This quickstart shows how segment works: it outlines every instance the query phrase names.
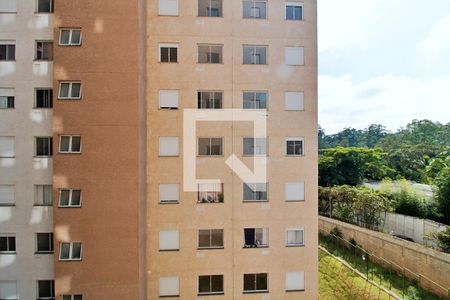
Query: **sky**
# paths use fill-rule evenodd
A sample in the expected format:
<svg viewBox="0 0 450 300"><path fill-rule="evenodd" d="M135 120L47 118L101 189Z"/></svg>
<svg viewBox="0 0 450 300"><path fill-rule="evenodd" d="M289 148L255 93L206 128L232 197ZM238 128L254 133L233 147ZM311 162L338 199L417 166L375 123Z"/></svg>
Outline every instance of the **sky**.
<svg viewBox="0 0 450 300"><path fill-rule="evenodd" d="M445 123L450 122L450 0L318 0L319 96L319 123L325 130L326 134L333 134L347 127L363 129L372 124L381 124L386 126L388 130L394 131L415 119L428 119Z"/></svg>

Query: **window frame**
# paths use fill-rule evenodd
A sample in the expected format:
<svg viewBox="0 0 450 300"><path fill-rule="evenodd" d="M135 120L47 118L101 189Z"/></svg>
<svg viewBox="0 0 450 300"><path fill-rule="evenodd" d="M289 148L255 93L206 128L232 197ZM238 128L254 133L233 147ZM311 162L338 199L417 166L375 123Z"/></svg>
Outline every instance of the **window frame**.
<svg viewBox="0 0 450 300"><path fill-rule="evenodd" d="M243 286L244 286L243 290L243 294L262 293L268 293L269 291L269 278L268 273L244 273L243 276ZM254 276L253 284L255 289L250 290L246 290L245 287L245 279L246 275L249 276ZM258 284L258 275L265 275L266 287L266 289L258 289L257 282Z"/></svg>
<svg viewBox="0 0 450 300"><path fill-rule="evenodd" d="M304 227L293 227L291 228L286 228L285 233L285 246L288 247L304 247L305 245L305 232ZM300 243L289 243L289 232L301 232L302 240Z"/></svg>
<svg viewBox="0 0 450 300"><path fill-rule="evenodd" d="M58 150L60 154L81 154L82 148L82 144L81 135L60 135L59 138L59 145ZM65 137L69 137L69 147L68 151L65 151L61 150L62 140L62 138L67 138ZM79 137L80 141L80 144L79 151L73 151L72 147L73 145L73 138Z"/></svg>
<svg viewBox="0 0 450 300"><path fill-rule="evenodd" d="M242 3L243 4L242 9L242 18L244 19L248 19L252 20L255 19L267 20L268 18L268 1L266 0L243 0ZM244 4L246 2L251 2L250 12L252 9L259 7L255 7L255 3L265 3L265 16L264 18L260 17L251 16L251 11L250 14L249 18L245 16L245 9Z"/></svg>
<svg viewBox="0 0 450 300"><path fill-rule="evenodd" d="M180 234L179 230L160 230L159 233L159 238L158 243L159 241L158 248L161 253L162 252L179 251L180 249ZM164 234L165 233L174 233L176 232L177 243L177 247L175 248L161 247L161 241Z"/></svg>
<svg viewBox="0 0 450 300"><path fill-rule="evenodd" d="M53 61L54 54L53 47L53 41L47 40L35 40L35 56L34 60L38 62L44 62L48 61L49 62ZM48 47L47 50L49 50L47 54L47 59L40 57L42 58L38 58L39 50L39 43L43 44L42 45L42 54L41 54L43 57L44 45L45 44L51 44L50 51Z"/></svg>
<svg viewBox="0 0 450 300"><path fill-rule="evenodd" d="M224 155L224 138L222 137L198 137L197 140L197 156L200 157L223 157ZM210 154L200 154L200 140L205 140L208 139L209 141L209 149ZM212 140L215 139L220 139L221 141L220 153L218 154L212 154Z"/></svg>
<svg viewBox="0 0 450 300"><path fill-rule="evenodd" d="M34 109L49 109L53 108L53 88L49 87L51 88L35 88L34 91ZM43 107L38 106L38 91L42 91L44 93L43 98L45 99L41 99L44 104L46 103L51 105L47 106L41 106Z"/></svg>
<svg viewBox="0 0 450 300"><path fill-rule="evenodd" d="M269 95L268 91L259 91L245 90L243 91L242 92L242 109L257 110L268 110L268 107ZM250 108L245 107L245 94L253 94L253 98L252 102L254 105L254 107ZM265 107L261 108L261 100L258 100L258 94L265 94L266 96ZM259 107L256 107L257 102L259 105Z"/></svg>
<svg viewBox="0 0 450 300"><path fill-rule="evenodd" d="M159 136L158 141L158 157L179 157L180 155L180 140L178 136ZM177 149L176 154L163 154L161 150L161 141L164 140L169 141L172 139L176 139L177 143Z"/></svg>
<svg viewBox="0 0 450 300"><path fill-rule="evenodd" d="M264 202L269 202L269 192L268 188L269 186L268 182L264 183L251 183L243 182L243 201L244 203L248 203L257 202L257 203ZM252 198L254 199L245 199L246 191L246 185L248 188L252 193L252 195L262 195L257 193L265 193L266 197L265 198L267 199L256 199L257 197ZM261 190L254 191L251 187L251 185L254 185L256 189L256 187L260 184L264 184L265 186L265 191L259 191Z"/></svg>
<svg viewBox="0 0 450 300"><path fill-rule="evenodd" d="M54 199L53 198L53 185L51 184L35 184L34 187L34 198L35 196L34 202L34 206L53 206ZM52 203L47 203L45 202L46 198L46 196L45 198L46 192L50 192L51 202ZM42 203L39 202L40 198L42 198ZM50 191L49 191L45 189L50 189ZM38 194L42 193L42 195Z"/></svg>
<svg viewBox="0 0 450 300"><path fill-rule="evenodd" d="M35 11L36 14L50 14L54 13L54 0L49 0L50 2L50 10L49 12L45 12L39 11L39 1L41 0L36 0L36 4Z"/></svg>
<svg viewBox="0 0 450 300"><path fill-rule="evenodd" d="M224 46L223 44L205 43L198 43L197 46L197 64L216 65L222 65L224 64L223 59ZM220 47L221 51L219 57L219 62L213 62L212 55L212 47ZM209 51L207 53L207 57L206 62L201 62L200 59L200 47L209 47ZM208 53L209 55L209 60L208 57Z"/></svg>
<svg viewBox="0 0 450 300"><path fill-rule="evenodd" d="M220 8L218 8L218 12L219 12L217 16L213 15L210 13L209 14L207 13L204 15L200 15L200 2L201 1L197 0L197 17L216 18L223 18L223 0L217 0L221 2ZM211 0L207 0L209 1L209 6L205 6L207 12L208 11L208 7L210 12L213 10L212 9Z"/></svg>
<svg viewBox="0 0 450 300"><path fill-rule="evenodd" d="M197 236L198 241L197 242L197 249L199 250L218 249L224 249L224 229L198 229ZM200 243L200 235L201 231L208 231L209 235L209 245L207 246L201 246ZM221 233L221 245L217 246L213 245L212 240L213 235L213 231L220 231Z"/></svg>
<svg viewBox="0 0 450 300"><path fill-rule="evenodd" d="M61 300L65 300L65 297L70 297L69 300L76 300L75 297L79 297L80 300L82 300L82 296L83 298L82 294L75 294L67 295L69 294L65 294L61 295Z"/></svg>
<svg viewBox="0 0 450 300"><path fill-rule="evenodd" d="M301 157L305 156L305 146L304 137L286 137L285 140L285 156L290 157ZM288 142L301 142L301 150L302 148L301 154L289 154L288 151ZM294 151L295 153L295 149L294 147Z"/></svg>
<svg viewBox="0 0 450 300"><path fill-rule="evenodd" d="M0 103L0 109L0 110L4 110L13 109L15 108L15 96L13 95L0 95L0 102L4 100L6 105L5 107ZM11 104L12 102L12 106Z"/></svg>
<svg viewBox="0 0 450 300"><path fill-rule="evenodd" d="M178 276L165 276L159 278L159 298L180 297L180 280ZM166 294L162 295L161 292L161 280L164 279L168 280L168 279L172 280L175 279L176 277L177 284L177 288L176 286L177 293L175 294Z"/></svg>
<svg viewBox="0 0 450 300"><path fill-rule="evenodd" d="M58 99L61 100L81 100L82 96L82 86L81 81L60 81L58 84ZM68 97L62 97L61 94L61 88L62 84L69 84L68 95ZM79 95L80 96L76 97L71 96L73 87L73 84L80 84Z"/></svg>
<svg viewBox="0 0 450 300"><path fill-rule="evenodd" d="M284 110L287 111L305 111L305 98L304 91L285 91L284 94ZM292 100L292 98L290 99L288 98L293 97L288 95L299 95L299 97L300 103L298 103L300 108L293 109L288 107L288 104L292 104L287 100Z"/></svg>
<svg viewBox="0 0 450 300"><path fill-rule="evenodd" d="M12 192L12 202L7 202L9 203L4 202L0 202L0 207L6 207L15 206L16 195L16 191L15 186L14 184L2 184L4 183L0 184L0 187L8 187L13 190L9 192ZM3 199L2 201L4 201Z"/></svg>
<svg viewBox="0 0 450 300"><path fill-rule="evenodd" d="M159 197L159 204L179 204L180 198L180 191L179 184L177 183L159 183L158 187ZM177 187L177 198L176 200L172 199L168 200L162 200L161 193L161 187L164 186L174 186L176 185Z"/></svg>
<svg viewBox="0 0 450 300"><path fill-rule="evenodd" d="M284 57L285 55L284 64L285 66L296 67L301 66L305 66L305 46L292 45L288 45L284 47ZM299 57L301 57L301 61L298 63L289 63L288 60L288 51L292 51L291 48L296 48L300 49L302 56Z"/></svg>
<svg viewBox="0 0 450 300"><path fill-rule="evenodd" d="M206 110L213 109L223 109L224 95L224 91L222 90L197 90L197 109L208 109ZM203 94L207 93L211 96L212 94L212 101L214 107L217 102L215 101L220 99L216 99L216 94L221 94L220 102L220 106L219 108L213 107L212 106L208 107L204 107L203 102L204 104ZM207 98L208 104L212 103L211 102L211 98Z"/></svg>
<svg viewBox="0 0 450 300"><path fill-rule="evenodd" d="M198 190L197 195L197 204L213 204L224 203L224 184L225 183L222 182L218 183L199 183L197 186ZM199 187L204 184L215 184L217 188L217 185L220 185L220 191L211 191L209 190L205 191ZM208 196L210 193L214 193L212 198L215 199L212 201L208 201ZM205 193L205 197L201 197L202 193ZM200 199L202 199L207 199L204 201Z"/></svg>
<svg viewBox="0 0 450 300"><path fill-rule="evenodd" d="M37 300L54 300L55 298L55 287L54 280L37 280L36 283L37 287L37 291L36 296L37 294ZM40 295L39 286L39 282L49 282L50 284L50 290L51 294L50 296L46 296L42 297Z"/></svg>
<svg viewBox="0 0 450 300"><path fill-rule="evenodd" d="M82 261L83 257L83 250L82 243L79 241L75 241L71 242L61 242L59 246L59 257L58 255L59 261ZM61 258L62 250L62 248L64 244L69 244L69 258ZM78 258L73 258L73 252L74 244L80 244L80 257Z"/></svg>
<svg viewBox="0 0 450 300"><path fill-rule="evenodd" d="M83 190L74 188L75 189L69 188L60 188L58 192L58 207L61 208L78 208L82 207L82 191ZM62 205L61 202L61 197L62 191L69 191L69 200L68 205ZM73 202L73 191L79 191L80 196L79 199L79 204L77 205L72 204Z"/></svg>
<svg viewBox="0 0 450 300"><path fill-rule="evenodd" d="M159 0L158 3L158 16L167 16L174 17L179 16L179 0L173 0L177 2L177 10L176 14L173 13L169 14L165 13L167 14L165 14L161 12L161 6L162 6L161 4L166 0ZM172 0L168 0L170 1Z"/></svg>
<svg viewBox="0 0 450 300"><path fill-rule="evenodd" d="M53 137L43 136L36 136L35 138L34 157L39 158L49 158L53 156ZM38 154L37 143L38 139L47 139L47 145L49 150L49 154L40 155Z"/></svg>
<svg viewBox="0 0 450 300"><path fill-rule="evenodd" d="M284 6L284 20L289 21L304 21L304 2L302 1L285 1ZM287 15L287 10L289 6L297 7L301 7L301 14L300 19L289 19L287 18L288 14Z"/></svg>
<svg viewBox="0 0 450 300"><path fill-rule="evenodd" d="M80 28L59 28L59 35L58 42L58 46L67 47L72 47L81 46L83 37L82 34L82 29ZM69 32L69 42L66 44L61 43L62 33L64 30L68 30ZM73 33L74 31L78 31L80 32L80 36L79 43L72 43L72 39Z"/></svg>
<svg viewBox="0 0 450 300"><path fill-rule="evenodd" d="M254 156L261 157L267 157L268 155L268 138L266 137L243 137L242 142L243 140L243 156L254 157ZM252 150L259 149L259 145L257 145L256 141L259 140L265 140L265 146L264 153L254 153L257 151L253 151L253 153L250 153L246 152L246 140L250 140L251 138L253 141L252 145L253 143Z"/></svg>
<svg viewBox="0 0 450 300"><path fill-rule="evenodd" d="M224 295L224 275L219 275L221 274L217 275L199 275L198 278L198 291L197 296L217 295ZM208 277L209 279L209 292L201 292L200 289L200 283L201 277ZM220 277L222 282L222 284L221 291L212 291L213 289L212 284L213 286L213 277Z"/></svg>
<svg viewBox="0 0 450 300"><path fill-rule="evenodd" d="M159 109L162 110L178 110L180 105L180 92L179 90L175 90L163 89L158 91L158 99ZM177 98L176 103L177 101L176 106L162 106L163 101L164 99L163 95L166 94L166 95L171 94L176 94Z"/></svg>
<svg viewBox="0 0 450 300"><path fill-rule="evenodd" d="M0 238L2 238L6 239L6 250L0 251L0 255L12 255L17 253L17 249L16 236L15 234L5 233L1 233L0 236ZM13 247L10 246L13 245ZM13 250L10 249L14 248L13 249Z"/></svg>
<svg viewBox="0 0 450 300"><path fill-rule="evenodd" d="M0 47L3 46L5 46L5 59L0 59L0 62L12 62L16 61L16 41L4 41L0 40ZM11 56L11 48L13 49L12 54Z"/></svg>
<svg viewBox="0 0 450 300"><path fill-rule="evenodd" d="M246 227L248 228L243 228L243 236L244 240L243 247L244 249L251 248L269 248L270 243L269 240L269 228L265 228L259 227L261 228L253 227ZM253 238L254 242L253 244L247 244L246 237L246 230L254 230ZM256 242L259 241L257 238L258 233L262 235L261 243ZM263 242L265 238L267 242L265 245ZM261 232L256 232L259 231Z"/></svg>
<svg viewBox="0 0 450 300"><path fill-rule="evenodd" d="M161 63L179 63L179 43L159 43L158 46L159 51L158 54L158 62ZM162 51L160 51L164 48L168 48L169 49L168 56L168 61L162 61ZM176 49L176 61L171 61L171 49Z"/></svg>
<svg viewBox="0 0 450 300"><path fill-rule="evenodd" d="M269 52L268 54L269 49L268 45L253 45L245 44L243 45L242 46L242 64L247 66L248 65L257 65L261 66L269 65ZM253 53L251 60L252 60L252 63L245 63L245 48L253 48L253 50L255 50L259 48L264 48L265 50L265 59L264 57L265 63L256 63L256 59L253 59L256 57L256 53Z"/></svg>
<svg viewBox="0 0 450 300"><path fill-rule="evenodd" d="M36 246L35 250L35 254L53 254L54 252L54 236L53 232L36 232L35 235L35 246ZM45 234L49 236L49 250L39 250L39 235L42 235Z"/></svg>
<svg viewBox="0 0 450 300"><path fill-rule="evenodd" d="M305 188L306 184L305 181L288 181L286 182L285 183L285 202L305 202L306 200L306 195ZM302 199L288 199L288 190L289 186L297 185L300 184L303 194L296 198L304 198Z"/></svg>

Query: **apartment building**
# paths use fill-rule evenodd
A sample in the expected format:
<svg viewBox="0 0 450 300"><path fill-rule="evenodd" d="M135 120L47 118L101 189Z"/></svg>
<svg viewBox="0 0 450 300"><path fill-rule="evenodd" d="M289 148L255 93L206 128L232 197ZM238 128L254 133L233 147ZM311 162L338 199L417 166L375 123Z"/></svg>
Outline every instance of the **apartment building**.
<svg viewBox="0 0 450 300"><path fill-rule="evenodd" d="M214 0L183 1L173 0L147 1L147 129L147 173L148 177L147 204L147 290L148 299L169 298L195 299L215 297L221 299L317 299L317 75L316 1ZM255 168L254 157L266 157L266 182L246 182L234 170L227 165L232 154L250 169ZM226 113L231 110L237 115L251 111L267 122L266 136L254 135L256 123L221 119L220 112ZM196 109L195 143L187 148L186 113L190 109ZM186 170L180 167L192 158L195 170L187 175L198 179L198 191L186 190ZM183 155L195 148L194 158ZM217 116L217 120L211 120L210 115Z"/></svg>
<svg viewBox="0 0 450 300"><path fill-rule="evenodd" d="M53 259L52 188L52 168L53 162L51 145L52 137L52 126L53 18L51 1L23 1L1 0L0 5L0 299L34 299L52 296L54 285Z"/></svg>
<svg viewBox="0 0 450 300"><path fill-rule="evenodd" d="M308 299L317 299L317 0L290 1L236 0L95 0L64 1L60 0L0 0L0 299L157 299L162 297L188 299ZM263 180L246 179L236 169L237 164L266 174ZM194 131L186 129L187 116L194 116ZM243 114L256 120L237 120L234 116Z"/></svg>

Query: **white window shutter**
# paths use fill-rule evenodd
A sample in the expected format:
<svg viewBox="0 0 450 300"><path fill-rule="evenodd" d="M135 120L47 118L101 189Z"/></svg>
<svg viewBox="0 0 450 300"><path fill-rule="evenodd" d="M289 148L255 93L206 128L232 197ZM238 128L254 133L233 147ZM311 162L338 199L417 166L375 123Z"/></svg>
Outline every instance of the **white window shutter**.
<svg viewBox="0 0 450 300"><path fill-rule="evenodd" d="M160 184L159 187L159 201L162 202L178 202L179 198L179 185L177 184Z"/></svg>
<svg viewBox="0 0 450 300"><path fill-rule="evenodd" d="M0 299L18 299L17 290L17 285L16 281L8 280L2 281L4 280L0 281Z"/></svg>
<svg viewBox="0 0 450 300"><path fill-rule="evenodd" d="M159 0L159 7L158 14L161 15L177 16L179 14L178 9L178 0Z"/></svg>
<svg viewBox="0 0 450 300"><path fill-rule="evenodd" d="M287 272L286 275L286 290L289 291L302 291L305 289L304 278L304 272Z"/></svg>
<svg viewBox="0 0 450 300"><path fill-rule="evenodd" d="M285 185L285 191L286 201L303 201L305 200L304 189L304 182L287 182Z"/></svg>
<svg viewBox="0 0 450 300"><path fill-rule="evenodd" d="M302 92L285 92L285 110L304 110L304 93Z"/></svg>
<svg viewBox="0 0 450 300"><path fill-rule="evenodd" d="M17 12L16 4L16 0L0 0L0 13L12 13Z"/></svg>
<svg viewBox="0 0 450 300"><path fill-rule="evenodd" d="M159 236L159 249L162 250L178 250L179 248L179 232L175 230L163 230L165 231L160 231Z"/></svg>
<svg viewBox="0 0 450 300"><path fill-rule="evenodd" d="M160 137L159 140L159 155L162 156L178 156L179 154L179 150L178 137Z"/></svg>
<svg viewBox="0 0 450 300"><path fill-rule="evenodd" d="M161 277L160 280L160 284L159 288L160 292L160 296L178 296L179 294L179 278L177 277Z"/></svg>
<svg viewBox="0 0 450 300"><path fill-rule="evenodd" d="M14 204L15 202L15 189L14 185L0 185L0 205L3 204Z"/></svg>
<svg viewBox="0 0 450 300"><path fill-rule="evenodd" d="M179 94L178 90L160 90L159 93L159 102L160 108L178 108L179 102Z"/></svg>
<svg viewBox="0 0 450 300"><path fill-rule="evenodd" d="M0 137L0 157L13 157L15 156L14 137Z"/></svg>
<svg viewBox="0 0 450 300"><path fill-rule="evenodd" d="M285 47L285 64L288 65L304 65L304 47Z"/></svg>

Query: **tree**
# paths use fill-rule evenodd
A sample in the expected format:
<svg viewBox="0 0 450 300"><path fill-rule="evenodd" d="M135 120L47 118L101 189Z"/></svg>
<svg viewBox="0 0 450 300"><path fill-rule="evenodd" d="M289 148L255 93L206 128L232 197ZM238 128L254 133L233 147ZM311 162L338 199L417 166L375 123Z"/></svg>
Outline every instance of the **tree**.
<svg viewBox="0 0 450 300"><path fill-rule="evenodd" d="M371 180L379 180L393 173L393 170L389 169L385 164L383 158L386 155L378 149L356 148L352 147L348 148L340 147L327 149L322 150L319 159L319 184L322 186L328 186L348 184L349 185L355 186L362 183L364 179Z"/></svg>
<svg viewBox="0 0 450 300"><path fill-rule="evenodd" d="M436 199L438 203L439 210L443 215L444 222L450 226L450 168L447 167L440 171L438 176L434 182L436 187L435 194Z"/></svg>

